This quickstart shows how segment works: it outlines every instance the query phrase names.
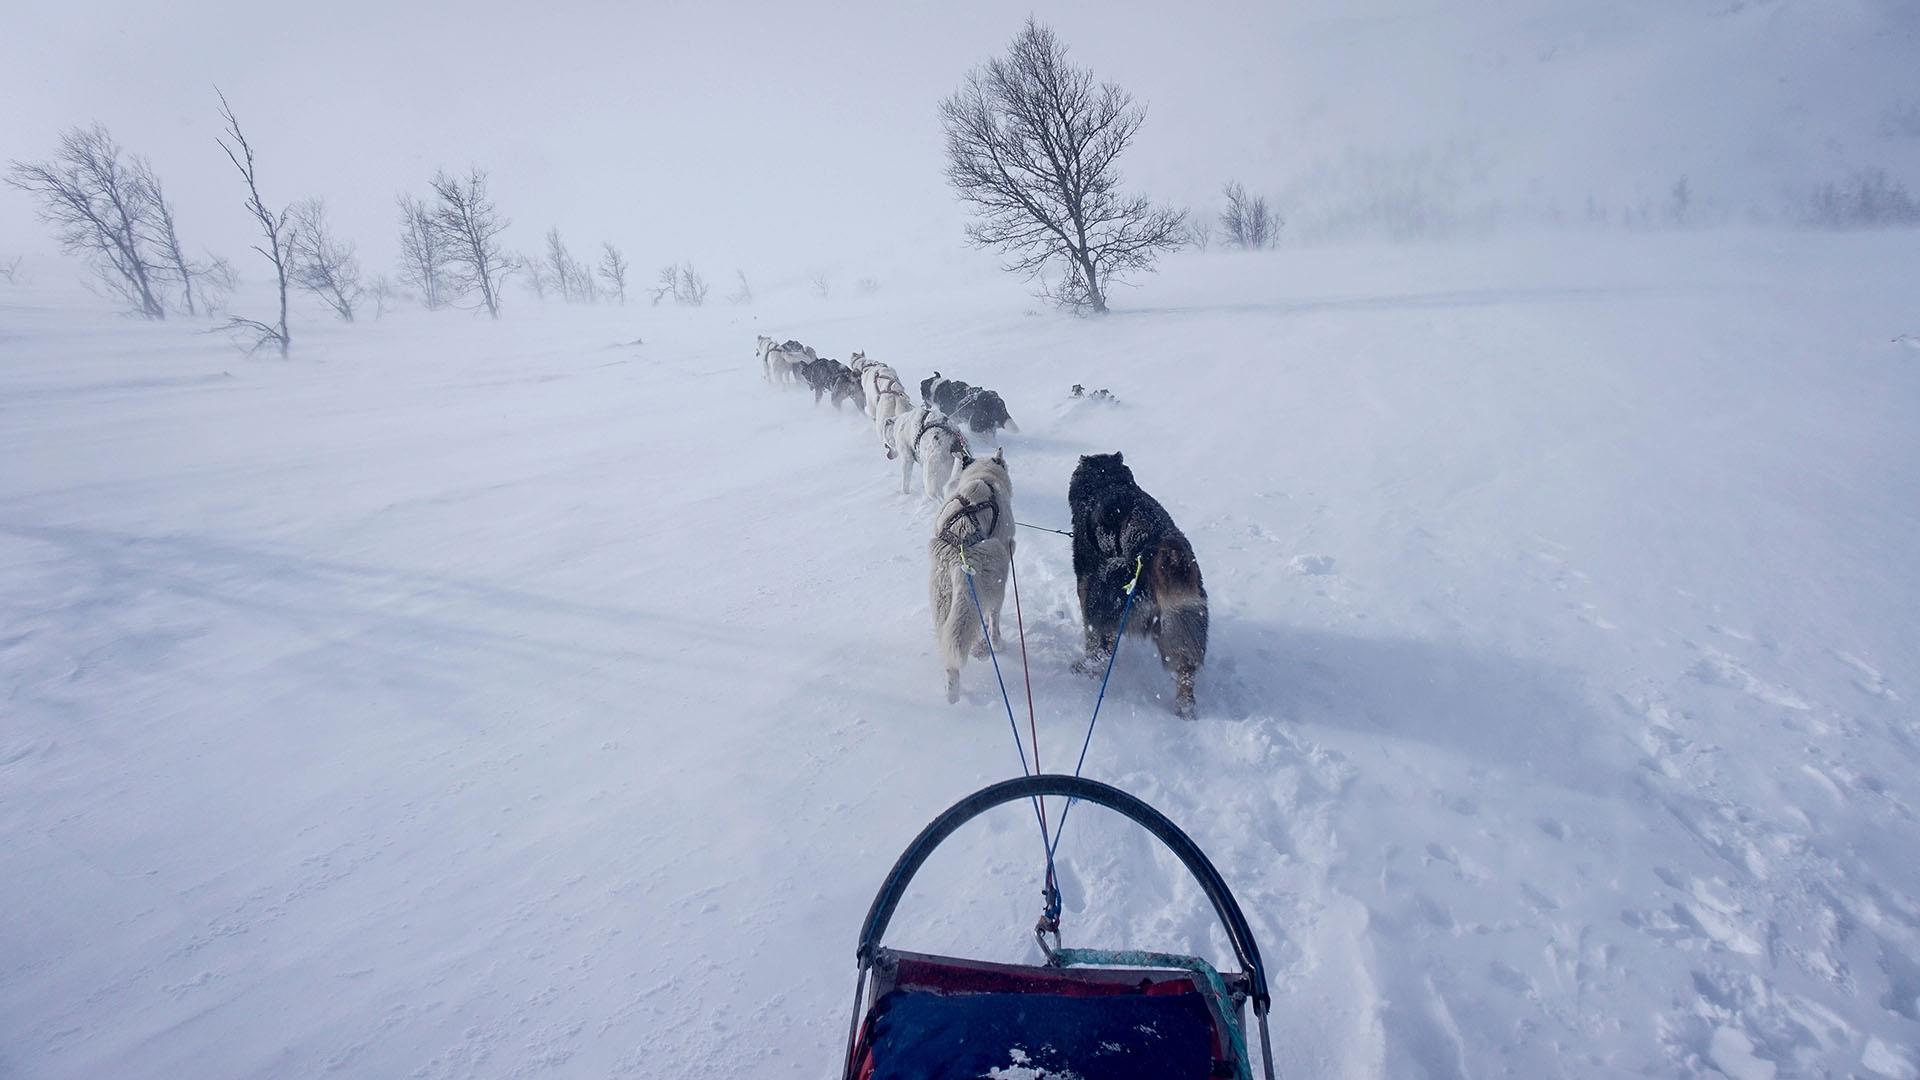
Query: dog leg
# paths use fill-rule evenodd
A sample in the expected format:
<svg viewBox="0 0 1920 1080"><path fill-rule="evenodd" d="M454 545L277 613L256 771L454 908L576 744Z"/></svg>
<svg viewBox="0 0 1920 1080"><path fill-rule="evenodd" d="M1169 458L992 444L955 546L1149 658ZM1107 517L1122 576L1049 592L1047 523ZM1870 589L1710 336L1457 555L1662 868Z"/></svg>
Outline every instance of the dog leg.
<svg viewBox="0 0 1920 1080"><path fill-rule="evenodd" d="M900 455L902 463L902 472L901 491L903 495L911 494L910 483L915 462L912 458L910 453L902 452ZM899 426L896 425L896 432Z"/></svg>
<svg viewBox="0 0 1920 1080"><path fill-rule="evenodd" d="M959 700L959 670L955 668L948 668L946 672L946 696L949 704L956 704Z"/></svg>
<svg viewBox="0 0 1920 1080"><path fill-rule="evenodd" d="M1113 654L1113 637L1097 631L1089 625L1085 632L1085 655L1070 666L1074 673L1096 678L1104 674Z"/></svg>
<svg viewBox="0 0 1920 1080"><path fill-rule="evenodd" d="M1195 719L1197 709L1194 693L1194 671L1190 670L1183 670L1176 674L1176 698L1174 709L1176 716L1189 720Z"/></svg>

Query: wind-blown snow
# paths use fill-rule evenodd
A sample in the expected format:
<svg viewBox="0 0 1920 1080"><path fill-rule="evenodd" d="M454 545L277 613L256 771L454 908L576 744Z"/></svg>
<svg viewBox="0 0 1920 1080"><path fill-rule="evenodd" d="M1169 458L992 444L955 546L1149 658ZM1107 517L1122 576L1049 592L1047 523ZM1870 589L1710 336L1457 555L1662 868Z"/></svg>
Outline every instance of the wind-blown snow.
<svg viewBox="0 0 1920 1080"><path fill-rule="evenodd" d="M1197 723L1169 715L1170 682L1138 640L1124 648L1087 768L1169 812L1212 855L1248 910L1273 970L1277 1056L1284 1076L1920 1076L1920 740L1912 704L1920 695L1920 365L1893 338L1917 330L1911 236L1731 233L1329 250L1178 260L1101 321L1023 315L1002 289L684 311L516 308L501 324L418 312L351 327L304 321L293 362L245 358L181 321L149 326L0 293L0 911L0 1076L40 1077L834 1075L851 1002L854 934L880 877L915 830L954 799L1017 768L989 668L969 665L962 705L945 705L924 606L926 506L900 496L870 426L762 382L751 345L758 331L893 362L911 384L935 369L1001 390L1023 432L1005 437L1020 520L1064 528L1064 484L1078 453L1118 449L1193 540L1214 604ZM1062 848L1068 942L1227 955L1202 896L1150 839L1091 807L1075 813ZM1007 807L953 838L899 911L895 944L1030 960L1039 842L1025 808ZM1017 555L1045 765L1071 764L1094 687L1066 670L1080 639L1066 540L1026 532ZM1120 405L1068 400L1071 383L1112 389Z"/></svg>

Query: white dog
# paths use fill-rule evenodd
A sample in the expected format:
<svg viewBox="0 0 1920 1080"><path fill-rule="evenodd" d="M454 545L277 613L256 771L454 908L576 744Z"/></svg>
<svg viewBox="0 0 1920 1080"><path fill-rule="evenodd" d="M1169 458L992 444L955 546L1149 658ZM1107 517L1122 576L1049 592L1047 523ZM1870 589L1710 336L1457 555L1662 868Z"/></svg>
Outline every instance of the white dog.
<svg viewBox="0 0 1920 1080"><path fill-rule="evenodd" d="M902 494L909 494L914 464L920 464L922 471L924 495L929 501L944 496L956 463L967 454L967 444L962 434L928 405L923 406L882 422L887 458L900 460L902 473Z"/></svg>
<svg viewBox="0 0 1920 1080"><path fill-rule="evenodd" d="M881 388L878 397L869 396L865 404L873 418L883 449L888 447L888 429L902 416L913 410L914 406L912 401L896 382L892 386Z"/></svg>
<svg viewBox="0 0 1920 1080"><path fill-rule="evenodd" d="M911 405L911 399L907 397L904 386L897 373L888 365L866 360L862 354L854 354L863 363L863 367L853 368L859 377L869 416L879 420L880 416L876 408L879 398L886 394L897 394Z"/></svg>
<svg viewBox="0 0 1920 1080"><path fill-rule="evenodd" d="M763 376L769 383L795 383L800 381L794 371L799 363L812 360L817 358L813 349L791 341L783 344L761 334L757 339L758 352L763 364Z"/></svg>
<svg viewBox="0 0 1920 1080"><path fill-rule="evenodd" d="M969 652L976 656L986 656L987 641L982 635L983 611L995 648L1001 644L1000 617L1014 549L1014 524L1010 480L1002 451L989 459L967 460L952 492L935 517L934 534L929 543L930 563L929 588L935 635L945 663L948 702L957 702L959 674Z"/></svg>

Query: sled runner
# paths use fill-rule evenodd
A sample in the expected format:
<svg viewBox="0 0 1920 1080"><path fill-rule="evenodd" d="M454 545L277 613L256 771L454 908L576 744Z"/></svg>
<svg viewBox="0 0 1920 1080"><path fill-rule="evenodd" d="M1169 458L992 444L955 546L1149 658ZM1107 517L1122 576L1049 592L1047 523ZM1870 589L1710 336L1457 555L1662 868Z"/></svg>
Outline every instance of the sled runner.
<svg viewBox="0 0 1920 1080"><path fill-rule="evenodd" d="M843 1080L926 1080L1004 1075L1120 1080L1253 1079L1242 1018L1249 1000L1260 1030L1262 1074L1274 1078L1266 1019L1271 1004L1259 952L1243 913L1213 865L1187 835L1154 808L1115 787L1078 777L1040 773L991 785L961 800L927 825L896 861L872 903L859 937L856 994ZM896 951L879 944L908 884L933 850L964 823L994 806L1042 796L1064 796L1114 809L1158 838L1198 881L1225 928L1242 972L1222 974L1197 956L1059 948L1057 894L1049 888L1048 910L1034 930L1046 960L1043 966L1014 965Z"/></svg>

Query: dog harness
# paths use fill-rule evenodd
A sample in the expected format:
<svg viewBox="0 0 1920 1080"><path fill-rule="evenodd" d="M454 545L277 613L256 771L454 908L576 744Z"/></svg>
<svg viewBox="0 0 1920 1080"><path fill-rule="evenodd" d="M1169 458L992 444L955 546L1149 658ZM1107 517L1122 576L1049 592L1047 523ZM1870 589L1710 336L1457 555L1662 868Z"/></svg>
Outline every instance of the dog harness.
<svg viewBox="0 0 1920 1080"><path fill-rule="evenodd" d="M997 490L990 481L982 481L988 489L989 499L983 502L972 502L957 492L951 499L960 503L960 511L945 523L936 538L959 548L969 548L991 537L998 524L998 507ZM960 538L953 533L953 525L961 518L965 518L973 528L975 535L969 540ZM984 511L991 514L988 525L983 529L976 516Z"/></svg>
<svg viewBox="0 0 1920 1080"><path fill-rule="evenodd" d="M922 406L922 411L926 413L922 429L916 438L913 448L913 454L916 460L921 459L920 446L921 441L929 432L937 430L945 431L956 440L956 447L959 452L965 453L968 445L964 436L958 431L949 425L944 417L934 418L932 406Z"/></svg>

